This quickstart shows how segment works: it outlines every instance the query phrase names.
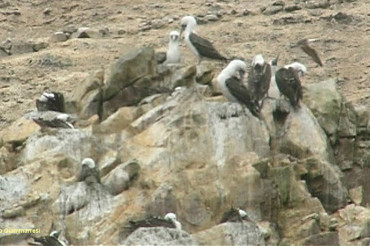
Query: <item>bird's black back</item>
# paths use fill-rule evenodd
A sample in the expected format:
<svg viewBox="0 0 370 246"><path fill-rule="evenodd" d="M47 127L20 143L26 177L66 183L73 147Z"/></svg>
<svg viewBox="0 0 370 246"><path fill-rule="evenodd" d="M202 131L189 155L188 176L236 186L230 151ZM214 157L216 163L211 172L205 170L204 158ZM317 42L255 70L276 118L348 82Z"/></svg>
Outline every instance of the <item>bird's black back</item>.
<svg viewBox="0 0 370 246"><path fill-rule="evenodd" d="M270 64L266 63L262 66L251 67L251 68L248 74L248 88L250 91L254 100L259 101L265 97L266 96L270 86L271 76L271 68Z"/></svg>
<svg viewBox="0 0 370 246"><path fill-rule="evenodd" d="M241 222L242 220L242 219L239 213L238 209L232 208L230 210L226 211L223 215L221 220L220 223L231 222Z"/></svg>
<svg viewBox="0 0 370 246"><path fill-rule="evenodd" d="M160 227L175 228L175 226L172 222L159 217L150 217L145 219L139 220L135 220L137 221L131 220L129 222L128 229L132 232L141 227Z"/></svg>
<svg viewBox="0 0 370 246"><path fill-rule="evenodd" d="M258 117L259 115L259 107L253 99L251 94L249 90L243 85L239 79L235 77L231 77L225 81L225 84L228 89L233 96L242 104L246 106L254 116Z"/></svg>
<svg viewBox="0 0 370 246"><path fill-rule="evenodd" d="M60 243L58 239L52 236L44 236L40 237L33 237L35 242L41 243L44 246L62 246L64 245Z"/></svg>
<svg viewBox="0 0 370 246"><path fill-rule="evenodd" d="M200 56L207 58L219 60L227 60L227 58L226 58L219 53L215 48L211 42L207 40L192 32L189 35L189 39L198 52Z"/></svg>
<svg viewBox="0 0 370 246"><path fill-rule="evenodd" d="M276 83L280 92L288 98L292 106L295 107L299 106L299 101L302 97L302 90L299 76L297 71L292 68L281 68L275 73L275 77Z"/></svg>
<svg viewBox="0 0 370 246"><path fill-rule="evenodd" d="M38 99L36 101L36 107L38 111L48 111L65 112L65 103L64 96L62 93L56 92L49 93L54 95L54 97L47 97L47 101L42 101Z"/></svg>

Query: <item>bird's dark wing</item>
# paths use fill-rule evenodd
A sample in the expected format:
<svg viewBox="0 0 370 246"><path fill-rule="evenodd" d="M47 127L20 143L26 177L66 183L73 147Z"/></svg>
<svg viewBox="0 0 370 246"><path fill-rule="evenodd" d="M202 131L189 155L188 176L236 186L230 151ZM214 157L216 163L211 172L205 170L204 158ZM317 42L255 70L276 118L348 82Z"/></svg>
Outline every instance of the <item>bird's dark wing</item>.
<svg viewBox="0 0 370 246"><path fill-rule="evenodd" d="M198 52L200 56L212 59L222 60L226 60L228 59L223 56L216 50L211 42L203 38L192 32L192 33L189 34L189 39Z"/></svg>
<svg viewBox="0 0 370 246"><path fill-rule="evenodd" d="M306 46L301 46L301 49L308 55L313 59L313 61L317 63L318 65L323 66L323 64L316 50L309 46L310 45L304 45Z"/></svg>
<svg viewBox="0 0 370 246"><path fill-rule="evenodd" d="M242 104L246 105L250 112L257 117L258 117L259 108L256 104L247 88L243 85L239 79L234 77L231 77L225 81L225 84L228 89L233 96Z"/></svg>
<svg viewBox="0 0 370 246"><path fill-rule="evenodd" d="M162 227L175 228L175 225L171 222L162 218L156 217L150 217L145 219L139 220L135 220L137 221L131 220L129 222L128 229L132 232L141 227Z"/></svg>
<svg viewBox="0 0 370 246"><path fill-rule="evenodd" d="M40 118L33 118L34 122L41 126L42 127L60 128L73 128L72 124L62 120L56 118L49 120Z"/></svg>
<svg viewBox="0 0 370 246"><path fill-rule="evenodd" d="M296 71L292 68L287 69L285 68L280 68L275 74L275 79L280 92L288 98L292 106L294 107L298 106L299 101L302 97L302 90L298 72Z"/></svg>
<svg viewBox="0 0 370 246"><path fill-rule="evenodd" d="M240 214L239 216L239 211L237 209L233 208L229 209L231 210L226 211L223 215L221 220L220 223L231 222L237 222L241 221Z"/></svg>
<svg viewBox="0 0 370 246"><path fill-rule="evenodd" d="M36 107L39 112L42 111L48 111L65 112L65 108L64 104L65 104L64 96L62 93L56 92L52 92L50 93L54 95L51 97L45 96L47 99L47 101L40 101L38 98L36 101Z"/></svg>
<svg viewBox="0 0 370 246"><path fill-rule="evenodd" d="M269 89L271 78L271 68L270 64L266 63L261 67L258 68L260 69L256 69L252 66L248 74L248 88L250 91L254 100L258 101L264 98L267 93Z"/></svg>
<svg viewBox="0 0 370 246"><path fill-rule="evenodd" d="M41 237L33 237L35 242L41 243L44 246L63 246L63 244L59 242L60 241L56 238L51 236L43 236Z"/></svg>

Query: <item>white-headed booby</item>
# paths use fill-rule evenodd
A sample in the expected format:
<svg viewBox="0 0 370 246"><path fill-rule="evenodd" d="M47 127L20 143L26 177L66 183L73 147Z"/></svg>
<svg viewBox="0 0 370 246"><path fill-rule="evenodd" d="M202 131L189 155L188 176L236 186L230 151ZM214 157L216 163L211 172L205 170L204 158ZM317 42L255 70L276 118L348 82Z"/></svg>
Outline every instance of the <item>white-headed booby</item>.
<svg viewBox="0 0 370 246"><path fill-rule="evenodd" d="M56 92L43 92L43 94L39 97L41 98L36 99L36 106L38 111L48 111L65 112L64 105L64 97L62 93Z"/></svg>
<svg viewBox="0 0 370 246"><path fill-rule="evenodd" d="M167 213L164 218L160 217L152 216L145 219L137 220L136 221L132 220L129 221L129 225L126 227L131 233L137 229L141 227L162 227L175 228L181 230L181 225L179 221L177 221L176 216L174 213Z"/></svg>
<svg viewBox="0 0 370 246"><path fill-rule="evenodd" d="M211 42L206 39L201 37L197 34L194 31L194 27L195 28L197 24L196 19L192 16L186 16L181 19L181 31L184 31L184 38L186 43L193 53L198 57L198 61L200 62L202 58L206 58L218 60L227 60L227 58L226 58L217 51Z"/></svg>
<svg viewBox="0 0 370 246"><path fill-rule="evenodd" d="M262 54L257 54L253 59L252 65L248 75L248 88L250 91L254 100L261 105L260 102L267 94L270 86L271 75L272 73L270 64L265 62L264 58L263 58Z"/></svg>
<svg viewBox="0 0 370 246"><path fill-rule="evenodd" d="M42 111L40 112L33 112L30 114L30 118L42 128L48 127L53 128L69 128L73 129L75 127L71 124L77 120L70 115L69 114L52 111Z"/></svg>
<svg viewBox="0 0 370 246"><path fill-rule="evenodd" d="M249 220L247 212L241 209L231 208L230 210L226 211L223 215L221 220L220 223L231 222L241 222L244 220Z"/></svg>
<svg viewBox="0 0 370 246"><path fill-rule="evenodd" d="M302 39L297 42L297 44L302 50L303 51L312 58L314 62L318 64L319 66L323 66L323 64L319 56L317 51L310 46L309 43L316 41L318 40L316 39Z"/></svg>
<svg viewBox="0 0 370 246"><path fill-rule="evenodd" d="M81 169L78 177L78 181L84 181L88 184L96 183L100 183L100 173L98 168L95 162L92 158L85 158L81 163Z"/></svg>
<svg viewBox="0 0 370 246"><path fill-rule="evenodd" d="M250 110L253 115L258 116L259 106L253 101L252 96L247 88L243 83L243 79L245 71L247 70L247 66L245 62L241 60L232 60L227 66L218 76L217 79L218 83L223 94L229 101L233 102L237 102L241 104L246 106Z"/></svg>
<svg viewBox="0 0 370 246"><path fill-rule="evenodd" d="M302 97L302 90L300 78L307 71L306 67L302 64L297 62L294 62L283 67L276 71L275 76L276 83L281 93L288 98L292 106L295 108L299 107L299 102Z"/></svg>
<svg viewBox="0 0 370 246"><path fill-rule="evenodd" d="M59 235L60 232L56 231L52 231L49 236L44 236L38 237L32 236L32 237L34 240L35 241L29 244L35 245L52 246L66 246L66 243L65 243L61 240L58 239Z"/></svg>
<svg viewBox="0 0 370 246"><path fill-rule="evenodd" d="M165 64L175 64L180 62L180 59L181 55L179 45L180 37L180 33L177 31L171 31L169 35L169 42L168 49L166 53L166 57Z"/></svg>

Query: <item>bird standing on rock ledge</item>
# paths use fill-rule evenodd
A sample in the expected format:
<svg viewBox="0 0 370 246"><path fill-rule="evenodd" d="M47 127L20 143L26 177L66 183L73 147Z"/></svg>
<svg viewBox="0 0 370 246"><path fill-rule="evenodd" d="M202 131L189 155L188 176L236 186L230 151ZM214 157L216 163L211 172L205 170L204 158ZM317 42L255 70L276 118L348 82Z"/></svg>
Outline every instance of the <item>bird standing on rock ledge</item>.
<svg viewBox="0 0 370 246"><path fill-rule="evenodd" d="M244 74L247 69L247 65L244 61L236 59L230 62L225 69L224 68L217 78L218 84L223 94L229 101L233 102L237 102L241 104L246 106L254 116L258 117L259 113L259 107L254 101L250 92L247 88L243 83Z"/></svg>
<svg viewBox="0 0 370 246"><path fill-rule="evenodd" d="M280 92L289 99L291 105L295 108L299 108L299 102L302 98L302 89L301 82L300 78L306 73L307 69L302 63L294 62L283 67L276 71L275 76L276 83L278 87Z"/></svg>
<svg viewBox="0 0 370 246"><path fill-rule="evenodd" d="M186 16L181 19L181 32L184 32L184 38L186 43L190 49L198 58L198 63L200 63L202 59L202 58L206 58L224 61L228 59L226 58L217 51L211 42L206 39L201 37L194 32L194 28L195 28L197 24L196 19L192 16Z"/></svg>

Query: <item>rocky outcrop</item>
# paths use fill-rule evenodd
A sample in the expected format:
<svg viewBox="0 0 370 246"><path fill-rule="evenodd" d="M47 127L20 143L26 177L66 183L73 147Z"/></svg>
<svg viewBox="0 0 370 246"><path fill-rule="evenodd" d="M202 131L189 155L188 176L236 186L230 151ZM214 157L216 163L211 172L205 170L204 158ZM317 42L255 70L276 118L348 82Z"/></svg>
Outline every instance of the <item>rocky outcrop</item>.
<svg viewBox="0 0 370 246"><path fill-rule="evenodd" d="M261 118L254 117L247 109L236 103L225 102L222 97L206 98L203 89L212 87L213 68L207 66L157 66L153 48L143 48L122 56L106 71L100 70L88 77L67 99L66 109L86 119L100 116L101 121L81 129L40 129L29 119L23 118L1 131L0 165L3 169L0 184L1 223L9 227L17 227L20 223L47 232L52 227L61 231L70 244L123 244L206 245L210 244L229 245L273 245L282 244L305 245L366 243L369 237L368 209L364 206L369 202L368 167L369 117L367 108L352 108L339 93L333 81L319 83L305 88L305 98L298 109L294 109L283 99L269 99L264 102ZM141 216L162 216L170 212L176 213L183 230L163 228L140 228L130 235L122 233L130 219ZM94 158L101 175L101 182L90 183L75 179L82 160L87 157ZM220 224L221 216L232 207L247 210L249 221ZM29 235L0 238L0 242L25 243ZM31 215L45 210L50 211L42 221Z"/></svg>
<svg viewBox="0 0 370 246"><path fill-rule="evenodd" d="M128 246L131 245L190 245L199 245L196 241L192 236L185 232L170 228L139 228L127 238L123 244Z"/></svg>

